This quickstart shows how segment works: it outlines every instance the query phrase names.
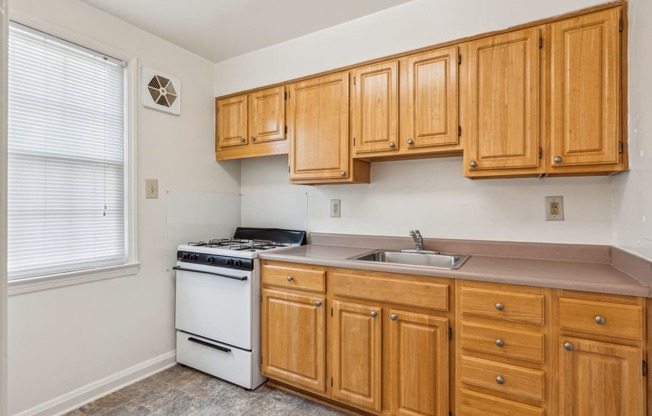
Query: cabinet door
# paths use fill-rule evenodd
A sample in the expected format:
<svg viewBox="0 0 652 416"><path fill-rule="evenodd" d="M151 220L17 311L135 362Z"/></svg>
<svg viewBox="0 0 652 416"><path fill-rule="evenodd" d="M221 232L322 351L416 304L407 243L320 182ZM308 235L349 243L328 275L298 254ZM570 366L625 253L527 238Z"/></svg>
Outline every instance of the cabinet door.
<svg viewBox="0 0 652 416"><path fill-rule="evenodd" d="M459 142L458 127L458 47L456 46L411 56L407 58L408 101L407 106L407 136L404 143L410 148L454 146L456 148Z"/></svg>
<svg viewBox="0 0 652 416"><path fill-rule="evenodd" d="M332 347L333 345L333 394L337 399L357 407L376 412L381 410L381 320L382 311L380 307L362 305L338 301L333 301L334 314Z"/></svg>
<svg viewBox="0 0 652 416"><path fill-rule="evenodd" d="M539 47L540 29L537 27L501 35L485 38L469 43L468 76L468 133L465 143L465 173L469 176L478 171L506 169L513 170L522 169L536 170L539 166L539 77L540 51Z"/></svg>
<svg viewBox="0 0 652 416"><path fill-rule="evenodd" d="M322 179L349 178L349 72L344 72L296 83L290 86L290 95L288 99L290 148L290 179Z"/></svg>
<svg viewBox="0 0 652 416"><path fill-rule="evenodd" d="M384 63L367 66L353 70L354 89L353 133L356 155L383 151L398 150L399 146L398 139L398 75L399 65L398 60Z"/></svg>
<svg viewBox="0 0 652 416"><path fill-rule="evenodd" d="M325 311L324 300L322 296L316 296L293 294L270 290L262 290L263 300L261 329L262 355L262 373L267 376L307 390L322 393L326 391L325 378Z"/></svg>
<svg viewBox="0 0 652 416"><path fill-rule="evenodd" d="M449 360L448 319L397 310L389 310L390 351L391 391L392 414L419 416L429 415L438 416L448 414L449 378Z"/></svg>
<svg viewBox="0 0 652 416"><path fill-rule="evenodd" d="M285 104L284 100L285 86L275 87L255 92L249 95L249 135L252 144L257 144L281 140L285 140Z"/></svg>
<svg viewBox="0 0 652 416"><path fill-rule="evenodd" d="M551 25L552 49L552 107L551 116L552 151L550 156L552 169L581 165L612 164L620 162L619 145L621 138L621 119L620 115L621 87L620 8L615 8L558 22Z"/></svg>
<svg viewBox="0 0 652 416"><path fill-rule="evenodd" d="M247 94L220 100L217 101L217 123L216 132L218 149L236 146L242 146L248 144L247 133Z"/></svg>
<svg viewBox="0 0 652 416"><path fill-rule="evenodd" d="M643 352L638 348L562 336L559 345L559 363L560 367L559 382L559 415L564 416L611 416L616 415L641 416L645 415L645 386L642 374Z"/></svg>

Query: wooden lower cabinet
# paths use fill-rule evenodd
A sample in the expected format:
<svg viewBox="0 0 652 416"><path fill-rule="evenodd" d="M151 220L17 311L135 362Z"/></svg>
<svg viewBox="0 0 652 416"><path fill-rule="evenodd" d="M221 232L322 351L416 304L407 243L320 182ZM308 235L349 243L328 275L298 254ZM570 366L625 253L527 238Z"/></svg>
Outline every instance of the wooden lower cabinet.
<svg viewBox="0 0 652 416"><path fill-rule="evenodd" d="M274 290L262 290L262 317L261 328L262 372L265 376L288 383L313 392L322 393L326 392L325 359L325 308L323 295L309 295L297 294Z"/></svg>
<svg viewBox="0 0 652 416"><path fill-rule="evenodd" d="M333 303L333 325L331 342L333 354L332 374L333 380L333 397L351 405L375 412L380 412L381 408L382 325L382 308L378 306L370 306L336 300Z"/></svg>
<svg viewBox="0 0 652 416"><path fill-rule="evenodd" d="M392 308L388 313L390 321L389 326L389 361L390 375L386 378L391 384L391 414L417 416L415 415L432 416L447 415L449 408L449 343L448 336L449 322L447 318L432 316L426 314L406 312Z"/></svg>
<svg viewBox="0 0 652 416"><path fill-rule="evenodd" d="M645 385L642 371L643 351L639 348L564 336L559 339L559 361L560 377L559 394L559 416L609 416L616 415L639 416L645 415Z"/></svg>

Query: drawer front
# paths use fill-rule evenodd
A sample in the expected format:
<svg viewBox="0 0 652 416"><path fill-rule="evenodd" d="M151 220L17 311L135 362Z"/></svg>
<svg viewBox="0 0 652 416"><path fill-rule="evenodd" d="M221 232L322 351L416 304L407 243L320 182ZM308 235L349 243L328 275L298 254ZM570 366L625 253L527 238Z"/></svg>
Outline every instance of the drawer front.
<svg viewBox="0 0 652 416"><path fill-rule="evenodd" d="M545 416L545 411L540 408L519 403L463 389L460 390L460 410L462 415L469 416Z"/></svg>
<svg viewBox="0 0 652 416"><path fill-rule="evenodd" d="M544 362L544 334L535 332L515 330L468 322L463 322L461 326L461 348L483 352L540 363Z"/></svg>
<svg viewBox="0 0 652 416"><path fill-rule="evenodd" d="M449 310L448 291L448 285L446 284L412 281L389 277L362 276L343 273L332 273L334 295L338 295L406 305L415 306L444 311Z"/></svg>
<svg viewBox="0 0 652 416"><path fill-rule="evenodd" d="M641 340L643 335L643 310L641 306L568 298L559 298L559 322L562 329L582 331L595 334L635 340Z"/></svg>
<svg viewBox="0 0 652 416"><path fill-rule="evenodd" d="M461 310L463 314L480 316L539 325L543 325L544 321L544 295L515 292L491 290L468 287L461 287Z"/></svg>
<svg viewBox="0 0 652 416"><path fill-rule="evenodd" d="M281 266L266 264L262 266L262 281L264 285L270 285L325 293L325 279L326 273L324 270L296 267Z"/></svg>
<svg viewBox="0 0 652 416"><path fill-rule="evenodd" d="M472 357L464 356L461 357L461 367L460 371L462 383L500 392L534 400L543 401L545 396L545 376L543 371L530 369Z"/></svg>

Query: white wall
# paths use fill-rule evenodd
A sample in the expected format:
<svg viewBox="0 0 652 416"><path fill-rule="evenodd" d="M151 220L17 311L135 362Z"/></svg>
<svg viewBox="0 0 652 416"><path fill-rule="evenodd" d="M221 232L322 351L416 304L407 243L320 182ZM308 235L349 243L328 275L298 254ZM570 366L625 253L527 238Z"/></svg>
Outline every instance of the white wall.
<svg viewBox="0 0 652 416"><path fill-rule="evenodd" d="M630 0L629 55L629 130L630 162L631 172L627 175L620 175L615 178L614 209L614 244L652 260L652 100L649 95L652 90L652 73L649 68L652 63L652 50L649 45L649 41L652 37L652 3L648 0Z"/></svg>
<svg viewBox="0 0 652 416"><path fill-rule="evenodd" d="M473 181L463 178L460 158L416 161L372 163L372 183L368 185L340 185L304 187L308 195L307 223L310 231L389 235L405 235L410 228L419 228L426 237L468 238L502 240L610 244L612 240L612 177L540 179L508 179ZM215 69L215 94L221 95L261 86L429 45L499 29L588 7L603 2L598 0L557 0L541 2L525 2L517 0L476 0L460 2L445 0L416 0L409 3L309 35L216 64ZM297 187L287 186L287 158L283 156L242 161L242 192L245 196L277 189L286 192ZM564 195L566 222L545 222L543 198L547 195ZM342 199L342 218L329 218L328 203L329 198ZM255 219L243 214L243 224ZM276 198L274 204L283 205L283 198Z"/></svg>
<svg viewBox="0 0 652 416"><path fill-rule="evenodd" d="M141 269L137 275L22 295L9 297L9 414L17 414L141 363L174 350L174 274L166 269L171 262L167 230L166 192L238 193L240 178L239 162L217 164L214 159L213 125L213 64L197 56L75 0L11 0L11 11L30 16L63 31L122 52L125 57L138 59L139 65L151 67L180 78L182 86L181 116L177 117L138 106L137 162L138 170L138 232ZM159 182L159 200L144 200L144 178L157 178Z"/></svg>

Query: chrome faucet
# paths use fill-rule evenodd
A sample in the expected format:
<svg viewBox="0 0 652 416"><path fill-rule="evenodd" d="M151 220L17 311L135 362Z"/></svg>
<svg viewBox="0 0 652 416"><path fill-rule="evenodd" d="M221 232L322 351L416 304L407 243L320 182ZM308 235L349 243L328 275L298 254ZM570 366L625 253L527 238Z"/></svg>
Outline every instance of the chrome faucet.
<svg viewBox="0 0 652 416"><path fill-rule="evenodd" d="M415 243L415 250L420 252L423 248L423 240L422 235L421 235L419 230L411 230L410 229L409 234L413 239Z"/></svg>

